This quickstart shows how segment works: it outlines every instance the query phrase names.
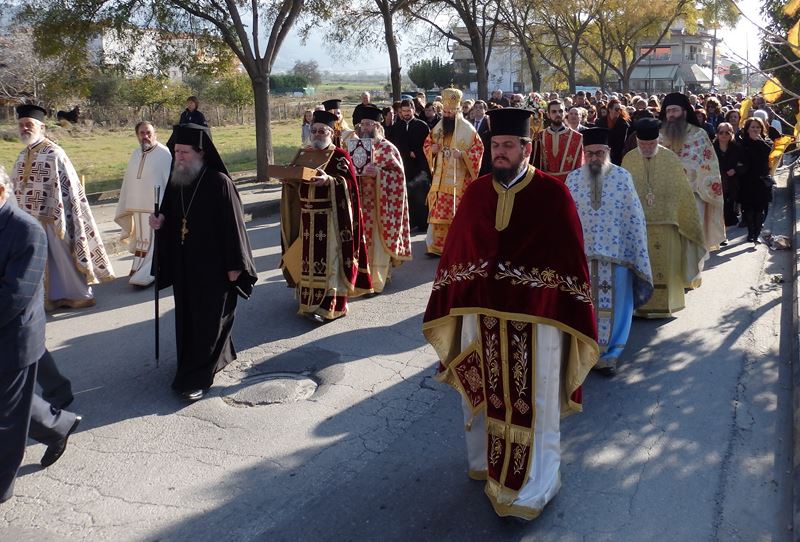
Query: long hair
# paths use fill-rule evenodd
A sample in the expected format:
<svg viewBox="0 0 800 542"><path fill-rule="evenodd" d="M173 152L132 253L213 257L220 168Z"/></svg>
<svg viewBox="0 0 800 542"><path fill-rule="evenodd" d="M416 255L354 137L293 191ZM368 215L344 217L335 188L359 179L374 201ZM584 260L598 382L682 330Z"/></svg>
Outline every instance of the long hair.
<svg viewBox="0 0 800 542"><path fill-rule="evenodd" d="M620 100L616 98L611 98L608 103L607 108L610 112L615 106L619 106L619 113L620 113L619 117L625 121L630 122L630 116L626 108L621 104Z"/></svg>

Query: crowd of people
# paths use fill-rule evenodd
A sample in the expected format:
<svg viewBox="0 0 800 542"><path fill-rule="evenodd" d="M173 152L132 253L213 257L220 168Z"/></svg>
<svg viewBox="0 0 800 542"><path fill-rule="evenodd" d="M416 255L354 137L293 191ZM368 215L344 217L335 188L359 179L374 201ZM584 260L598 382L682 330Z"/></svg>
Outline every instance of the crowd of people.
<svg viewBox="0 0 800 542"><path fill-rule="evenodd" d="M423 334L439 356L438 378L461 392L470 477L486 481L485 491L498 514L534 519L560 488L560 417L581 410L583 380L592 368L613 375L636 317L667 318L685 307L685 291L700 287L705 260L728 243L728 227L747 226L747 242L757 243L773 191L770 136L770 112L762 97L671 93L657 96L597 93L508 95L496 90L488 100L469 100L452 87L428 103L423 94L379 108L366 91L347 122L338 99L326 100L304 114L300 146L291 166L272 168L269 174L281 180L281 267L287 285L295 291L299 314L320 325L346 315L352 297L378 295L390 284L393 269L412 258L411 233L425 233L425 255L439 259L423 321ZM64 150L46 136L44 108L25 104L17 109L19 134L24 146L8 177L0 171L0 414L0 502L10 498L28 434L49 445L41 464L48 466L61 456L81 417L64 409L72 400L71 389L44 347L44 311L93 306L92 285L115 277L78 176ZM205 397L218 372L237 357L231 336L238 297L249 299L257 277L238 193L193 96L186 108L165 146L159 142L154 124L142 120L135 128L137 143L127 167L115 218L133 255L130 283L139 286L173 287L178 367L171 387L189 402Z"/></svg>

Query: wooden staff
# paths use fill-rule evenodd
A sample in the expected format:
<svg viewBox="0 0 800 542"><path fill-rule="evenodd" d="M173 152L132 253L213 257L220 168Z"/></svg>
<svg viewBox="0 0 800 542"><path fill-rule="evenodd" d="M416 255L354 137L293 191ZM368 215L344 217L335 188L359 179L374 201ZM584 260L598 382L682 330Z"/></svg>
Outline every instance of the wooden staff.
<svg viewBox="0 0 800 542"><path fill-rule="evenodd" d="M159 367L159 280L158 252L157 248L158 236L158 230L153 230L153 242L151 248L153 252L153 265L155 280L155 341L155 357L157 368ZM155 216L158 217L159 213L159 209L161 186L155 186L154 189L155 196L154 211Z"/></svg>

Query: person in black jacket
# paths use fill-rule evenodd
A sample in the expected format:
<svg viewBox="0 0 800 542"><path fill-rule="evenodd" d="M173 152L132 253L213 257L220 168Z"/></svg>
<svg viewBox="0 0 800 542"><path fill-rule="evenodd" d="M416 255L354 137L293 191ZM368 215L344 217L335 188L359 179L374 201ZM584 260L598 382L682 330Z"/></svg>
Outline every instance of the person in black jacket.
<svg viewBox="0 0 800 542"><path fill-rule="evenodd" d="M409 201L410 228L422 231L426 231L428 213L426 205L427 193L431 183L431 176L427 160L423 151L423 145L430 131L428 124L414 116L414 103L410 100L403 100L400 105L399 117L391 127L386 129L386 138L397 147L403 160Z"/></svg>
<svg viewBox="0 0 800 542"><path fill-rule="evenodd" d="M739 219L736 209L736 202L738 201L739 177L745 168L742 146L734 138L735 130L732 125L726 122L722 122L717 126L716 135L713 144L719 165L722 182L724 203L724 219L726 227L736 225Z"/></svg>
<svg viewBox="0 0 800 542"><path fill-rule="evenodd" d="M741 143L745 160L745 169L740 178L739 199L742 205L743 216L748 229L748 241L757 244L762 225L768 211L769 203L772 199L772 192L773 184L769 172L769 155L771 151L771 142L765 138L767 131L763 122L759 119L751 117L745 121L741 134Z"/></svg>
<svg viewBox="0 0 800 542"><path fill-rule="evenodd" d="M186 101L186 109L181 114L179 121L179 125L194 124L202 126L207 126L207 122L205 116L198 110L199 104L199 99L195 96L189 96Z"/></svg>
<svg viewBox="0 0 800 542"><path fill-rule="evenodd" d="M607 108L608 112L606 116L597 118L596 127L608 128L610 130L609 139L609 145L611 149L610 155L612 163L619 166L624 155L625 145L628 136L633 133L628 112L622 105L618 99L612 98L609 102Z"/></svg>

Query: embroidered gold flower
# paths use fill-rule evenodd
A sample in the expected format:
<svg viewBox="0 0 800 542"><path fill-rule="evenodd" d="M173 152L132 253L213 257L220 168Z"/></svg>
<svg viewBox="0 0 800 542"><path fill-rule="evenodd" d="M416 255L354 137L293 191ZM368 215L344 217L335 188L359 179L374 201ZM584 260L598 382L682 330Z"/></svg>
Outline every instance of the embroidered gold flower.
<svg viewBox="0 0 800 542"><path fill-rule="evenodd" d="M502 452L502 443L500 437L496 435L491 435L491 438L489 446L489 462L492 466L496 466L500 459Z"/></svg>
<svg viewBox="0 0 800 542"><path fill-rule="evenodd" d="M522 445L516 445L514 448L513 459L514 463L513 467L515 475L519 475L526 467L525 462L526 452L529 447Z"/></svg>
<svg viewBox="0 0 800 542"><path fill-rule="evenodd" d="M493 391L497 392L497 385L499 380L500 368L498 346L498 338L496 334L487 331L484 335L484 357L488 371L487 379L489 388Z"/></svg>
<svg viewBox="0 0 800 542"><path fill-rule="evenodd" d="M579 281L577 277L563 276L548 267L541 272L537 267L527 271L524 266L514 267L508 262L498 264L498 269L494 279L510 279L513 286L520 285L536 288L558 289L571 295L579 301L592 304L590 284Z"/></svg>
<svg viewBox="0 0 800 542"><path fill-rule="evenodd" d="M512 370L512 375L517 394L520 398L524 397L528 386L527 382L528 368L528 336L526 332L521 334L512 334L512 347L514 351L512 355L514 362Z"/></svg>
<svg viewBox="0 0 800 542"><path fill-rule="evenodd" d="M435 291L444 286L457 282L471 280L479 276L484 278L488 276L487 268L489 264L485 260L480 260L477 264L472 262L455 264L446 269L440 270L434 281L432 289Z"/></svg>

